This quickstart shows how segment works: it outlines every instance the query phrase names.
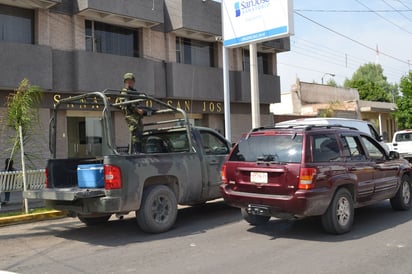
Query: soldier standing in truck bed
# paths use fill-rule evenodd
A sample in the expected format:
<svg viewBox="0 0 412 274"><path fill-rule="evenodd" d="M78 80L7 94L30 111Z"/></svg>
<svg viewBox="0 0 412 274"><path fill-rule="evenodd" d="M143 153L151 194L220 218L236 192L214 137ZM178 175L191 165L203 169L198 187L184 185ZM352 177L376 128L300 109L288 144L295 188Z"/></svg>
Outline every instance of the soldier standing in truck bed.
<svg viewBox="0 0 412 274"><path fill-rule="evenodd" d="M143 124L142 119L144 114L144 110L140 108L136 102L131 104L123 105L120 107L125 116L125 119L128 125L129 130L131 133L131 153L138 153L142 151L142 144ZM133 73L125 73L123 78L124 80L124 88L121 90L121 94L126 95L132 92L136 92L136 89L134 87L135 82L135 78ZM123 98L123 101L127 101L129 98Z"/></svg>

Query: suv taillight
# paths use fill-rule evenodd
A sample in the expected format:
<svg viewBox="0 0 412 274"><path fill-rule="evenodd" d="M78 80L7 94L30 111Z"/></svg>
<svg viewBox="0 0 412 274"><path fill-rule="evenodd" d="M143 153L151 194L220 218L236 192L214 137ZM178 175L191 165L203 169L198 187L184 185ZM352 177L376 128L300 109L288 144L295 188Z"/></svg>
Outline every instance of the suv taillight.
<svg viewBox="0 0 412 274"><path fill-rule="evenodd" d="M112 189L119 189L122 187L121 172L120 168L116 166L110 165L104 165L104 187L109 190Z"/></svg>
<svg viewBox="0 0 412 274"><path fill-rule="evenodd" d="M226 166L225 163L222 167L221 172L221 178L224 184L227 184L228 182L226 175Z"/></svg>
<svg viewBox="0 0 412 274"><path fill-rule="evenodd" d="M298 187L300 189L310 189L314 188L314 178L316 175L316 168L301 168L300 171L300 175Z"/></svg>
<svg viewBox="0 0 412 274"><path fill-rule="evenodd" d="M46 188L49 188L48 171L47 167L45 170L45 182Z"/></svg>

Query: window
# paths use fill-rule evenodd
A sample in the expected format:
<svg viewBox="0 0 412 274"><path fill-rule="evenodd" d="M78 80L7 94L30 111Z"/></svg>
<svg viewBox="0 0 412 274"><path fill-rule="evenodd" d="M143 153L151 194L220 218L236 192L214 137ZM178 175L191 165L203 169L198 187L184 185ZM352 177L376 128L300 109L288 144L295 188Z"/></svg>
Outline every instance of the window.
<svg viewBox="0 0 412 274"><path fill-rule="evenodd" d="M316 135L311 138L313 138L312 142L313 160L315 162L324 162L340 160L340 151L338 143L336 139L335 135L321 134L323 135Z"/></svg>
<svg viewBox="0 0 412 274"><path fill-rule="evenodd" d="M228 154L230 149L228 148L227 143L220 138L218 136L206 131L201 131L201 136L203 147L205 151L206 154L220 155L221 154Z"/></svg>
<svg viewBox="0 0 412 274"><path fill-rule="evenodd" d="M265 74L271 74L270 63L270 55L271 54L258 52L257 55L258 69L258 73ZM250 57L249 50L247 50L243 49L243 71L250 71Z"/></svg>
<svg viewBox="0 0 412 274"><path fill-rule="evenodd" d="M362 141L364 144L368 153L370 158L377 160L381 160L385 159L385 154L376 142L372 140L372 139L365 136L361 136Z"/></svg>
<svg viewBox="0 0 412 274"><path fill-rule="evenodd" d="M138 30L93 21L86 20L85 24L86 28L86 35L85 39L86 45L86 50L95 52L112 54L124 56L139 57L139 34Z"/></svg>
<svg viewBox="0 0 412 274"><path fill-rule="evenodd" d="M176 37L176 59L177 63L189 64L203 66L214 67L216 66L215 57L215 51L214 44L209 42L200 41L186 38Z"/></svg>
<svg viewBox="0 0 412 274"><path fill-rule="evenodd" d="M240 161L253 162L260 161L284 163L297 163L301 161L302 153L302 145L303 139L302 135L288 134L284 134L280 135L264 136L260 135L254 136L241 140L239 144L234 149L229 160L232 161Z"/></svg>
<svg viewBox="0 0 412 274"><path fill-rule="evenodd" d="M398 133L395 138L395 141L398 142L407 142L412 141L412 132L407 132L409 133Z"/></svg>
<svg viewBox="0 0 412 274"><path fill-rule="evenodd" d="M0 4L0 41L5 41L22 43L33 44L34 42L34 10L12 7Z"/></svg>
<svg viewBox="0 0 412 274"><path fill-rule="evenodd" d="M366 156L358 137L352 136L342 136L341 139L343 146L343 155L347 160L356 161L362 161L366 160Z"/></svg>
<svg viewBox="0 0 412 274"><path fill-rule="evenodd" d="M376 140L380 140L381 138L380 136L372 125L368 124L368 127L370 131L370 135L376 139Z"/></svg>
<svg viewBox="0 0 412 274"><path fill-rule="evenodd" d="M174 152L188 152L190 149L186 131L179 131L177 132L164 132L149 134L143 136L142 143L143 151L147 153Z"/></svg>

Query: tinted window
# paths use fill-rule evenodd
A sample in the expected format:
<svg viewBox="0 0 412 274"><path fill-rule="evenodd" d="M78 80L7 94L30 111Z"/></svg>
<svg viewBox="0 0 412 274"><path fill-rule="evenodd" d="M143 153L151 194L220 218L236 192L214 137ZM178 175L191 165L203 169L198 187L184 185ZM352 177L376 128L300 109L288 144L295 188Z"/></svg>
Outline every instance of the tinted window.
<svg viewBox="0 0 412 274"><path fill-rule="evenodd" d="M32 44L33 42L34 33L33 28L34 14L33 10L19 8L2 5L0 3L0 41L4 41L24 43Z"/></svg>
<svg viewBox="0 0 412 274"><path fill-rule="evenodd" d="M200 132L201 135L202 143L204 150L206 154L211 154L215 155L220 154L227 154L229 153L229 149L226 142L216 135L211 132L203 131Z"/></svg>
<svg viewBox="0 0 412 274"><path fill-rule="evenodd" d="M89 51L135 57L139 57L139 35L137 30L132 29L98 22L86 20L85 24L86 46L86 50Z"/></svg>
<svg viewBox="0 0 412 274"><path fill-rule="evenodd" d="M152 153L175 152L189 152L189 144L187 136L186 131L180 132L172 132L152 134L143 136L142 145L143 151L147 153Z"/></svg>
<svg viewBox="0 0 412 274"><path fill-rule="evenodd" d="M254 162L260 160L274 162L300 162L302 155L302 135L290 135L259 136L251 136L246 139L242 139L235 148L229 160L232 161L241 161Z"/></svg>
<svg viewBox="0 0 412 274"><path fill-rule="evenodd" d="M270 65L270 55L271 54L267 53L258 52L257 54L258 70L259 73L267 74L271 74ZM250 54L248 50L243 50L243 71L250 71Z"/></svg>
<svg viewBox="0 0 412 274"><path fill-rule="evenodd" d="M380 146L374 141L370 139L365 136L361 136L362 141L365 146L370 158L375 159L385 159L385 155Z"/></svg>
<svg viewBox="0 0 412 274"><path fill-rule="evenodd" d="M311 137L312 139L313 162L335 161L340 159L340 152L338 143L336 139L335 135L331 134L327 135L325 134L321 134L323 135L315 135Z"/></svg>
<svg viewBox="0 0 412 274"><path fill-rule="evenodd" d="M380 136L372 125L368 124L368 127L370 131L371 136L377 140L380 140Z"/></svg>
<svg viewBox="0 0 412 274"><path fill-rule="evenodd" d="M341 139L343 146L343 155L347 160L356 161L362 161L366 159L366 154L364 150L358 137L354 136L342 136Z"/></svg>
<svg viewBox="0 0 412 274"><path fill-rule="evenodd" d="M192 39L177 37L176 40L176 59L177 63L181 63L188 64L204 66L213 67L215 66L215 51L213 43L196 40Z"/></svg>

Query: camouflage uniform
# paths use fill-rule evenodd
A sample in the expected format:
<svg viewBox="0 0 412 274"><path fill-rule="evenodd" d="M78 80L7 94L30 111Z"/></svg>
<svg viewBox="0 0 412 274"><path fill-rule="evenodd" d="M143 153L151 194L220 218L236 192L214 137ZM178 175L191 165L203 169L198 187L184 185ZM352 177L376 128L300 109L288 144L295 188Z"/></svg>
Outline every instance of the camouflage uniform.
<svg viewBox="0 0 412 274"><path fill-rule="evenodd" d="M131 153L137 153L142 151L141 145L142 147L141 141L143 133L143 121L142 121L144 113L142 109L140 109L137 103L132 103L134 104L129 104L120 106L121 109L125 117L125 119L128 125L129 130L131 133ZM129 91L137 91L133 88L124 88L120 91L122 95L127 95ZM134 76L130 73L126 73L124 77L125 81L129 77L133 77L134 81ZM122 98L122 101L125 102L129 99L126 98Z"/></svg>

